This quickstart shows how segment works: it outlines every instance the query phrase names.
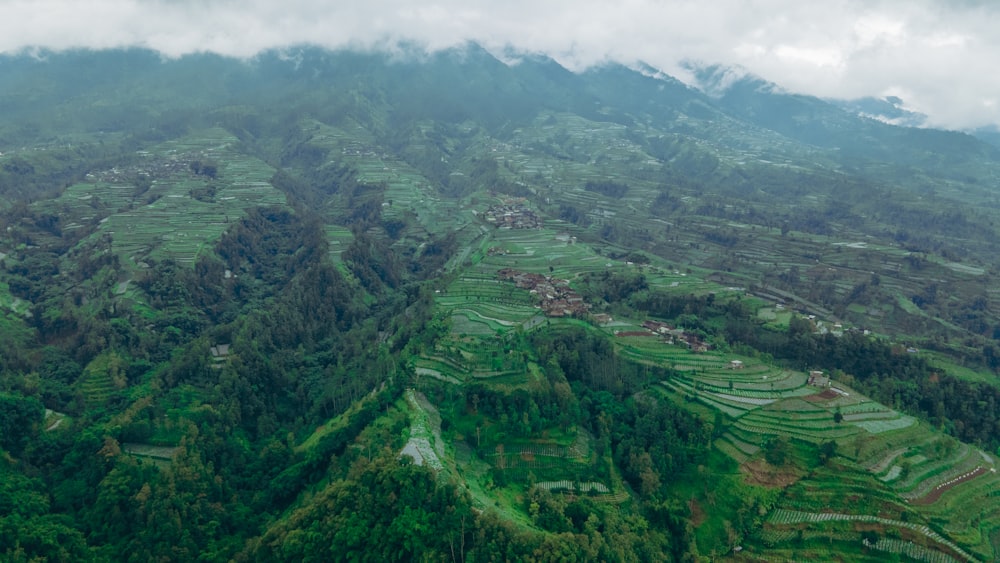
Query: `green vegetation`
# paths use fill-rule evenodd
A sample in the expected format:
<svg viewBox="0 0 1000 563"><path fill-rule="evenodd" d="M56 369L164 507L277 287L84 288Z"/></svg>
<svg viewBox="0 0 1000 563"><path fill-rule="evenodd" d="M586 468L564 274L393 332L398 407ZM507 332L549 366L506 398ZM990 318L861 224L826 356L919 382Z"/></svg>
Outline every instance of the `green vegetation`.
<svg viewBox="0 0 1000 563"><path fill-rule="evenodd" d="M901 130L814 106L815 118L779 121L769 105L787 102L780 94L738 90L721 99L613 66L575 75L533 57L508 67L472 46L415 63L356 53L267 54L247 65L206 55L162 62L144 51L52 54L47 62L5 57L0 91L20 109L0 117L0 559L15 561L429 561L996 560L1000 551L1000 434L1000 331L995 184L1000 157L973 139L941 132Z"/></svg>

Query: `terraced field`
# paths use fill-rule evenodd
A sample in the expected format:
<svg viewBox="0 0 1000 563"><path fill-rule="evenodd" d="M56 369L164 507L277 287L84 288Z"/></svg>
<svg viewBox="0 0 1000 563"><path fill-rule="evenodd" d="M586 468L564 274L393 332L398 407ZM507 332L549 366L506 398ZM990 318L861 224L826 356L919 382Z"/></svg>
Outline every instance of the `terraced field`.
<svg viewBox="0 0 1000 563"><path fill-rule="evenodd" d="M94 407L102 405L107 402L115 391L123 388L125 383L123 369L119 358L112 353L105 353L92 360L85 368L75 384L88 407Z"/></svg>
<svg viewBox="0 0 1000 563"><path fill-rule="evenodd" d="M260 160L246 155L236 149L237 139L221 129L210 129L181 140L167 142L144 153L134 171L104 171L88 176L87 181L69 186L58 199L39 203L39 210L58 213L65 221L64 229L72 231L96 223L98 228L87 240L101 241L122 258L122 264L138 267L146 258L162 259L169 258L183 264L192 264L200 251L214 242L231 222L238 220L248 207L285 204L285 196L268 183L275 170ZM190 164L197 161L218 162L214 177L195 174ZM145 190L137 189L136 179L143 174L151 177L151 185Z"/></svg>
<svg viewBox="0 0 1000 563"><path fill-rule="evenodd" d="M510 353L515 347L503 340L520 331L528 331L544 323L550 323L539 308L537 297L509 282L500 281L497 274L500 269L509 268L572 280L586 272L626 269L626 265L620 261L613 263L594 253L589 246L572 243L569 237L554 229L498 229L484 224L473 247L461 257L466 266L448 285L437 292L435 298L438 309L446 316L450 325L450 337L439 346L442 352L434 357L422 357L415 365L447 380L463 380L467 378L530 377L529 365Z"/></svg>
<svg viewBox="0 0 1000 563"><path fill-rule="evenodd" d="M474 222L467 224L469 245L453 263L456 273L436 295L436 304L450 324L450 332L434 352L413 361L419 375L454 384L477 379L510 388L529 382L539 368L513 353L517 336L542 324L579 323L604 332L625 359L672 369L677 375L659 383L658 390L698 412L722 413L725 427L714 441L715 447L744 466L762 463L767 447L780 437L804 456L832 446L836 475L821 467L813 474L794 474L792 487L754 541L767 546L770 554L792 554L799 545L819 549L833 541L860 560L877 561L889 554L929 561L992 560L1000 550L1000 509L993 508L1000 489L993 459L973 447L949 444L943 435L912 417L875 402L839 380L812 386L806 373L778 367L766 359L718 351L694 352L683 344L645 330L642 319L617 318L598 327L584 321L547 318L540 313L535 296L497 278L497 270L509 268L575 281L590 272L635 273L641 268L601 254L589 245L574 242L582 227L548 218L543 229L497 229ZM616 219L628 223L630 199L648 188L633 181L623 200L612 202L581 187L591 176L577 175L572 162L556 170L547 155L535 154L521 148L500 147L497 158L516 174L542 175L572 204L586 210L593 221ZM743 260L764 261L781 269L801 264L801 255L819 252L830 264L849 263L871 249L829 237L801 235L774 253L768 240L779 233L757 231L757 242L741 249ZM641 269L650 285L664 291L686 294L709 292L745 294L738 280L718 276L708 281L705 271L683 272L659 259ZM760 319L783 328L799 308L822 316L816 321L821 330L843 330L822 317L831 313L811 301L773 289L766 290L789 305L762 309ZM524 457L507 452L502 463L514 478L518 471L545 471L562 466L543 455ZM830 271L807 271L804 276L841 276L837 291L850 291L855 283L867 280L872 271L832 265ZM886 247L882 268L906 268L906 251ZM916 289L895 278L884 283L903 295ZM861 542L869 531L879 536L867 545ZM788 514L799 514L794 522L778 521ZM572 139L586 130L569 128ZM704 242L695 237L678 244Z"/></svg>
<svg viewBox="0 0 1000 563"><path fill-rule="evenodd" d="M804 512L779 509L770 514L767 524L769 528L780 529L789 527L817 525L821 526L838 522L855 523L870 523L879 525L879 529L889 529L908 532L908 535L925 540L927 545L916 544L912 541L895 541L887 540L878 545L877 549L918 558L918 560L936 562L966 561L973 560L973 556L951 541L924 525L870 515L846 514L831 512ZM781 536L775 534L769 538L775 543L781 543ZM858 533L859 540L862 535Z"/></svg>
<svg viewBox="0 0 1000 563"><path fill-rule="evenodd" d="M452 199L442 197L433 182L407 163L380 146L374 135L364 126L349 120L337 127L309 119L300 124L303 134L308 136L307 144L311 147L326 151L328 161L320 166L346 166L356 172L358 181L369 185L385 185L381 198L382 216L388 220L401 220L414 219L410 234L416 240L427 234L439 235L459 228L462 223L460 214L461 204ZM346 208L336 206L327 211L344 214ZM410 149L419 151L419 137L415 137ZM464 211L470 222L473 217L471 211ZM346 205L348 201L342 200L339 205Z"/></svg>
<svg viewBox="0 0 1000 563"><path fill-rule="evenodd" d="M335 264L342 264L341 254L346 250L353 240L353 235L350 230L344 227L333 225L326 225L326 231L327 239L329 243L329 250L330 256Z"/></svg>
<svg viewBox="0 0 1000 563"><path fill-rule="evenodd" d="M122 443L122 449L126 453L154 464L161 469L168 469L179 449L178 447L170 447L156 446L148 444L134 443Z"/></svg>
<svg viewBox="0 0 1000 563"><path fill-rule="evenodd" d="M724 415L731 421L714 445L741 464L760 458L769 439L782 436L796 443L819 445L833 443L846 466L827 482L811 476L799 485L808 489L807 494L788 493L761 533L770 553L781 553L787 543L834 538L857 546L866 527L854 524L846 531L837 522L876 523L880 540L864 549L894 553L926 561L989 561L998 553L997 532L1000 527L1000 508L994 500L1000 495L1000 482L993 457L941 434L915 419L871 400L838 381L822 387L807 386L805 374L770 368L743 357L744 369L730 369L731 357L715 353L698 354L651 339L636 338L621 339L620 347L629 354L674 366L680 374L660 383L668 396L693 400ZM843 513L830 513L830 507L840 507ZM786 521L791 510L796 514L794 521ZM886 521L885 513L896 514ZM848 501L864 498L866 502Z"/></svg>

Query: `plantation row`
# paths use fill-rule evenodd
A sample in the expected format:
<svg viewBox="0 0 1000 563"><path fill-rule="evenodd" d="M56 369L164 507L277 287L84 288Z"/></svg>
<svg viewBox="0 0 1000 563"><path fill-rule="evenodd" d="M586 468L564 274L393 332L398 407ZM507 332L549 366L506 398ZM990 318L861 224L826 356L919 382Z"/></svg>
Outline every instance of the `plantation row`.
<svg viewBox="0 0 1000 563"><path fill-rule="evenodd" d="M866 546L881 551L904 555L919 561L923 561L929 563L957 563L956 559L942 552L931 550L923 546L915 544L911 542L893 538L880 538L874 543L863 540Z"/></svg>
<svg viewBox="0 0 1000 563"><path fill-rule="evenodd" d="M929 430L922 422L902 429L879 435L866 435L867 439L855 442L856 450L855 457L862 467L872 467L883 465L883 470L889 465L883 463L887 456L896 456L934 446L942 437Z"/></svg>
<svg viewBox="0 0 1000 563"><path fill-rule="evenodd" d="M986 468L982 466L978 466L974 469L966 472L962 474L951 478L934 486L930 491L922 490L919 493L926 493L926 496L916 495L916 499L915 503L924 504L930 504L936 501L940 495L961 483L985 474L990 471ZM958 470L954 470L945 476L949 476ZM926 480L922 485L927 482Z"/></svg>
<svg viewBox="0 0 1000 563"><path fill-rule="evenodd" d="M988 472L957 484L928 506L921 506L927 512L932 522L956 541L968 546L988 560L994 552L994 536L987 531L1000 528L1000 506L996 503L1000 495L1000 480L996 473Z"/></svg>
<svg viewBox="0 0 1000 563"><path fill-rule="evenodd" d="M916 418L906 415L897 415L899 417L894 419L874 420L854 420L850 422L872 434L877 434L904 429L916 424Z"/></svg>
<svg viewBox="0 0 1000 563"><path fill-rule="evenodd" d="M855 434L858 430L846 427L823 429L812 429L796 427L785 424L775 423L763 423L759 420L745 421L741 419L734 424L737 428L749 432L762 435L770 435L801 439L813 443L818 443L846 438Z"/></svg>
<svg viewBox="0 0 1000 563"><path fill-rule="evenodd" d="M743 404L733 405L717 400L703 393L699 393L692 387L676 379L673 379L662 382L663 386L670 390L675 391L685 396L693 396L698 401L706 405L722 412L732 418L739 418L749 410L748 406Z"/></svg>
<svg viewBox="0 0 1000 563"><path fill-rule="evenodd" d="M902 491L912 491L925 481L950 470L955 466L963 463L974 464L981 460L974 453L972 448L966 444L960 443L955 451L948 452L944 455L934 455L929 458L923 454L905 457L901 462L908 462L910 469L908 476L893 485Z"/></svg>
<svg viewBox="0 0 1000 563"><path fill-rule="evenodd" d="M911 473L919 473L918 479L914 483L909 479L899 485L900 489L909 488L901 491L900 495L904 498L915 501L922 498L936 490L947 490L948 486L964 480L971 476L980 474L988 470L978 463L974 456L968 456L949 459L947 464L942 464L938 466L931 466L929 471L921 473L911 469Z"/></svg>
<svg viewBox="0 0 1000 563"><path fill-rule="evenodd" d="M898 528L906 528L919 533L950 549L969 561L975 561L973 557L962 549L927 526L869 515L829 513L815 513L795 511L783 509L774 509L768 518L768 523L775 525L788 525L804 523L814 523L850 521L877 523Z"/></svg>
<svg viewBox="0 0 1000 563"><path fill-rule="evenodd" d="M563 490L572 492L577 491L587 493L592 491L603 494L609 494L610 490L607 486L599 482L586 482L578 483L567 480L562 480L558 481L537 482L535 486L546 490L555 491Z"/></svg>
<svg viewBox="0 0 1000 563"><path fill-rule="evenodd" d="M571 450L570 448L551 444L522 443L520 444L504 444L501 452L499 446L497 452L489 455L488 457L504 455L535 456L541 456L563 458L582 458L583 456L580 452Z"/></svg>
<svg viewBox="0 0 1000 563"><path fill-rule="evenodd" d="M721 439L727 441L744 455L747 456L751 456L755 455L760 451L760 447L749 442L743 440L738 437L731 431L728 431L722 435Z"/></svg>

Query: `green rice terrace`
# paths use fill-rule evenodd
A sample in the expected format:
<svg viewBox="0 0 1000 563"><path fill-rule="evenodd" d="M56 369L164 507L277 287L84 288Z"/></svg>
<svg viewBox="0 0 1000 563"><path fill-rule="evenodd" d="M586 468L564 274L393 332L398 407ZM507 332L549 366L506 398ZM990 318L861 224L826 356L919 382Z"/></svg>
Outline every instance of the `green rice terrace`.
<svg viewBox="0 0 1000 563"><path fill-rule="evenodd" d="M114 169L91 174L86 182L67 187L61 197L39 206L42 212L50 210L61 214L65 230L79 229L82 223L98 221L101 226L89 238L105 241L106 246L122 258L122 263L136 268L144 260L170 258L182 264L192 264L199 252L214 242L231 222L238 220L246 208L284 204L286 198L269 183L275 171L263 162L232 149L236 139L221 129L213 129L184 140L168 142L137 155L135 163L126 169ZM215 163L211 172L193 171L202 161Z"/></svg>
<svg viewBox="0 0 1000 563"><path fill-rule="evenodd" d="M536 358L519 350L526 335L546 327L579 326L605 336L623 359L645 366L667 368L674 374L651 389L674 403L699 407L716 424L714 448L732 460L748 484L785 490L764 516L760 530L743 541L745 549L766 549L769 557L816 557L834 543L839 552L878 559L876 554L925 561L991 560L1000 528L1000 507L993 500L1000 491L994 456L944 435L914 417L882 405L822 371L803 372L780 367L768 359L699 348L681 331L659 322L599 316L593 311L573 318L547 314L539 291L523 289L497 273L506 270L537 274L552 282L567 279L571 288L586 274L605 272L630 275L641 270L653 288L674 294L711 293L721 296L739 294L739 288L722 287L657 263L641 266L601 255L550 223L539 229L491 228L480 236L451 281L434 293L438 314L449 330L432 351L412 360L416 375L451 387L476 382L502 389L529 388L542 377ZM574 442L538 437L526 441L498 440L490 432L491 422L473 428L458 418L453 436L465 443L488 440L492 449L481 458L500 482L512 485L530 478L550 490L610 495L620 501L629 495L612 473L606 481L591 481L585 476L602 473L592 457L588 462L586 439L578 433ZM774 305L759 307L758 318L787 330L789 320L802 315ZM816 321L817 330L844 332L839 323ZM830 461L811 470L805 469L818 454ZM773 459L777 448L783 451L780 462Z"/></svg>
<svg viewBox="0 0 1000 563"><path fill-rule="evenodd" d="M804 447L829 448L838 453L839 474L824 485L819 475L783 476L796 482L766 521L760 541L783 552L805 554L811 544L819 551L822 541L857 542L870 537L881 537L877 549L929 561L976 560L989 559L992 553L991 538L1000 514L992 499L1000 487L993 456L942 435L909 417L872 401L842 383L819 374L810 375L795 373L720 356L702 355L688 361L680 353L670 360L683 368L679 376L663 382L664 393L680 401L697 401L727 416L727 430L715 442L715 446L741 464L752 468L747 474L766 483L768 477L757 473L760 457L779 439ZM857 503L858 496L883 500ZM886 538L905 538L907 542L892 542ZM919 514L919 525L909 519ZM952 514L946 521L941 519L942 513Z"/></svg>

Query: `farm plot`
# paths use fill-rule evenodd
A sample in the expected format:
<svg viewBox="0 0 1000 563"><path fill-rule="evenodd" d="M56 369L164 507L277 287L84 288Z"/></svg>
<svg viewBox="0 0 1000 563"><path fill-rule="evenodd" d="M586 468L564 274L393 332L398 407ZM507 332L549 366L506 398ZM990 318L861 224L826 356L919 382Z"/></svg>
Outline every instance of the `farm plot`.
<svg viewBox="0 0 1000 563"><path fill-rule="evenodd" d="M726 358L704 354L693 354L685 350L678 351L675 347L673 352L664 355L670 357L670 365L683 372L685 378L690 380L696 387L719 394L729 395L750 402L763 403L755 400L768 399L776 399L806 396L814 392L813 388L805 386L806 380L804 374L771 367L756 370L756 373L748 374L740 370L730 369Z"/></svg>
<svg viewBox="0 0 1000 563"><path fill-rule="evenodd" d="M415 374L419 376L427 376L447 383L458 384L462 383L459 379L436 369L426 367L416 366L414 369Z"/></svg>
<svg viewBox="0 0 1000 563"><path fill-rule="evenodd" d="M420 229L429 234L441 234L449 230L455 230L458 222L469 222L473 216L468 212L468 219L458 212L460 208L453 200L440 198L433 183L406 162L389 154L379 144L369 130L357 123L349 121L338 127L312 120L304 120L300 125L301 130L310 136L308 144L313 147L326 150L329 161L323 165L346 165L357 172L357 179L360 183L385 186L381 202L383 217L389 220L400 220L415 219Z"/></svg>
<svg viewBox="0 0 1000 563"><path fill-rule="evenodd" d="M515 350L509 336L499 336L491 329L487 334L477 335L466 327L461 335L454 334L461 327L452 326L453 334L441 341L437 346L434 355L426 355L416 360L414 365L438 371L446 378L450 376L460 380L470 378L489 378L500 384L499 377L516 380L507 382L518 385L537 375L537 366L530 362L525 355Z"/></svg>
<svg viewBox="0 0 1000 563"><path fill-rule="evenodd" d="M500 147L498 153L511 168L526 177L540 174L565 185L583 185L587 179L606 179L608 176L596 176L595 169L600 173L613 169L621 170L622 164L628 163L631 168L641 167L660 168L659 162L643 153L639 146L627 139L625 128L619 124L591 121L574 115L554 112L540 115L531 125L514 130L511 144ZM580 198L598 196L580 189ZM535 147L547 147L536 151ZM515 147L525 147L518 151Z"/></svg>
<svg viewBox="0 0 1000 563"><path fill-rule="evenodd" d="M770 436L785 436L817 444L830 441L846 444L853 438L868 431L862 426L886 425L885 431L903 429L913 421L876 404L867 402L868 411L879 411L878 415L855 413L861 420L851 423L835 421L834 409L823 401L812 400L816 389L806 385L806 374L784 370L758 368L752 372L731 368L731 358L710 354L697 354L675 350L662 357L670 357L669 364L683 374L661 382L665 389L723 413L735 421L728 427L728 435L716 440L717 447L741 463L759 452L759 445ZM764 382L760 373L769 373L770 382ZM852 401L868 401L858 395ZM866 416L879 417L870 421Z"/></svg>
<svg viewBox="0 0 1000 563"><path fill-rule="evenodd" d="M708 394L714 398L732 403L746 404L754 407L769 405L777 400L773 398L766 398L747 396L740 394L713 392L709 391Z"/></svg>
<svg viewBox="0 0 1000 563"><path fill-rule="evenodd" d="M501 229L492 232L488 241L479 244L503 250L481 256L477 250L474 263L468 267L450 284L436 295L437 306L449 314L452 324L452 334L487 336L519 326L530 328L537 325L540 312L538 308L539 298L511 283L499 280L497 274L501 269L508 268L548 275L562 279L571 279L582 272L598 270L605 267L596 264L594 255L589 247L556 240L557 233L544 229Z"/></svg>
<svg viewBox="0 0 1000 563"><path fill-rule="evenodd" d="M454 309L450 317L453 331L459 334L482 336L489 336L507 328L514 326L516 322L487 316L471 308Z"/></svg>
<svg viewBox="0 0 1000 563"><path fill-rule="evenodd" d="M776 509L768 516L768 524L775 526L786 526L800 524L814 525L838 522L850 522L873 523L897 529L904 529L914 532L931 540L941 548L940 552L955 554L965 561L974 560L973 556L948 539L942 536L925 525L880 517L872 515L835 513L831 512L806 512L782 509Z"/></svg>
<svg viewBox="0 0 1000 563"><path fill-rule="evenodd" d="M649 342L640 342L635 346L643 351L650 351L657 360L680 371L685 372L685 376L707 387L711 387L722 392L764 397L804 396L815 392L813 389L805 386L807 378L805 374L762 364L751 365L743 369L730 369L732 356L713 353L694 353L682 346L663 346L655 341Z"/></svg>
<svg viewBox="0 0 1000 563"><path fill-rule="evenodd" d="M103 209L118 209L104 219L93 237L109 237L111 249L124 258L123 263L135 264L149 256L160 259L167 258L191 265L201 248L215 240L232 221L238 220L248 207L285 204L285 196L268 183L275 170L262 161L240 153L233 148L237 140L221 130L212 129L177 142L166 143L154 149L163 158L184 162L207 158L219 163L216 178L200 177L186 167L171 168L169 175L155 178L140 203L133 196L135 186L98 183L72 185L56 202L60 204L67 203L78 221L89 221Z"/></svg>
<svg viewBox="0 0 1000 563"><path fill-rule="evenodd" d="M654 362L684 373L687 378L710 378L714 375L720 379L720 387L725 385L725 376L729 360L716 353L694 353L683 344L669 344L657 337L635 336L620 336L613 341L626 355L647 363ZM653 335L639 325L623 326L619 324L612 329L621 333L637 332Z"/></svg>
<svg viewBox="0 0 1000 563"><path fill-rule="evenodd" d="M556 483L575 483L579 476L587 474L591 469L591 463L587 456L577 448L559 446L549 443L539 442L537 443L505 444L498 445L495 452L487 456L487 460L494 468L503 472L506 479L521 481L528 480L533 476L553 483L552 488L562 488L572 490L572 485L560 487ZM611 492L607 486L601 483L593 483L590 488L596 493L608 494Z"/></svg>
<svg viewBox="0 0 1000 563"><path fill-rule="evenodd" d="M727 445L739 453L735 456L730 453L731 456L742 462L757 454L760 450L759 446L742 439L732 432L726 431L715 443L717 447L723 444ZM738 459L742 456L742 460Z"/></svg>
<svg viewBox="0 0 1000 563"><path fill-rule="evenodd" d="M870 472L874 474L880 474L890 468L899 457L907 452L908 448L904 447L886 451L882 458L876 458L865 467Z"/></svg>
<svg viewBox="0 0 1000 563"><path fill-rule="evenodd" d="M735 426L749 432L765 435L779 435L802 439L811 442L816 443L847 438L858 432L858 429L843 425L836 425L829 414L822 418L809 417L789 418L782 412L755 410L736 421Z"/></svg>
<svg viewBox="0 0 1000 563"><path fill-rule="evenodd" d="M899 415L897 412L873 401L860 401L849 405L842 406L842 413L846 421L886 418L893 418Z"/></svg>
<svg viewBox="0 0 1000 563"><path fill-rule="evenodd" d="M925 505L918 501L914 506L930 517L931 522L939 526L941 530L976 553L983 560L996 560L1000 555L1000 548L995 541L1000 529L1000 507L995 499L1000 495L1000 475L984 468L981 472L942 490L936 498L927 499L932 503Z"/></svg>
<svg viewBox="0 0 1000 563"><path fill-rule="evenodd" d="M495 271L490 275L464 275L456 280L447 288L437 295L436 300L441 307L450 308L478 303L496 303L504 305L533 305L534 301L529 294L497 279Z"/></svg>
<svg viewBox="0 0 1000 563"><path fill-rule="evenodd" d="M749 460L751 456L748 455L736 447L730 442L720 437L713 442L713 446L718 450L734 460L738 463L742 464Z"/></svg>
<svg viewBox="0 0 1000 563"><path fill-rule="evenodd" d="M105 352L90 362L84 369L74 385L80 391L86 404L90 407L102 404L108 401L114 393L125 386L124 374L122 372L122 363L118 356L110 352Z"/></svg>
<svg viewBox="0 0 1000 563"><path fill-rule="evenodd" d="M168 447L137 443L122 443L122 450L126 453L139 458L148 460L160 469L164 469L168 468L179 450L179 447Z"/></svg>
<svg viewBox="0 0 1000 563"><path fill-rule="evenodd" d="M948 479L939 483L931 489L923 496L913 498L913 503L919 505L927 505L932 504L938 500L945 492L965 482L985 474L991 470L978 464L975 468L959 475L953 476L965 467L957 468L941 476L939 480ZM926 492L921 489L921 493Z"/></svg>
<svg viewBox="0 0 1000 563"><path fill-rule="evenodd" d="M60 427L65 421L70 420L66 414L46 408L45 411L44 423L45 431L53 431Z"/></svg>
<svg viewBox="0 0 1000 563"><path fill-rule="evenodd" d="M677 392L685 396L693 397L698 401L735 419L741 417L749 410L749 406L741 403L733 404L706 394L700 393L693 387L681 380L677 379L670 379L660 383L669 390Z"/></svg>
<svg viewBox="0 0 1000 563"><path fill-rule="evenodd" d="M850 471L847 466L835 462L817 469L813 474L799 482L786 494L785 499L780 508L811 512L841 512L855 514L876 514L885 516L907 512L910 507L890 489L875 480L868 474Z"/></svg>
<svg viewBox="0 0 1000 563"><path fill-rule="evenodd" d="M462 224L471 222L474 218L471 211L462 212L462 208L453 200L439 197L429 180L403 162L395 161L388 162L378 161L359 165L359 178L367 182L374 183L385 182L383 215L387 220L414 218L425 232L436 235L455 230Z"/></svg>
<svg viewBox="0 0 1000 563"><path fill-rule="evenodd" d="M972 551L982 560L994 560L1000 551L991 538L1000 528L1000 505L994 501L1000 493L1000 477L994 472L995 464L993 458L974 448L937 434L922 424L914 424L908 427L879 434L866 434L856 444L859 463L879 480L887 484L890 490L901 499L908 500L910 508L926 516L953 539Z"/></svg>
<svg viewBox="0 0 1000 563"><path fill-rule="evenodd" d="M565 490L574 491L578 490L585 493L592 491L604 494L611 493L607 486L599 482L588 482L576 483L564 480L562 481L537 482L535 486L549 490Z"/></svg>
<svg viewBox="0 0 1000 563"><path fill-rule="evenodd" d="M633 332L619 329L619 336L613 341L622 356L639 363L667 366L680 371L697 369L689 364L681 365L671 363L671 359L674 355L671 349L677 346L663 341L651 333L641 336L621 336L621 333Z"/></svg>
<svg viewBox="0 0 1000 563"><path fill-rule="evenodd" d="M766 408L769 410L781 411L789 414L790 417L803 416L810 416L817 417L832 416L829 410L809 402L796 395L790 395Z"/></svg>
<svg viewBox="0 0 1000 563"><path fill-rule="evenodd" d="M608 270L618 271L626 268L625 264L611 262L595 254L588 245L561 240L558 232L549 228L540 229L497 229L492 236L491 245L509 251L505 254L497 254L484 257L475 270L494 276L501 268L512 268L522 271L550 275L559 278L572 280L580 274Z"/></svg>
<svg viewBox="0 0 1000 563"><path fill-rule="evenodd" d="M872 434L878 434L903 429L916 424L916 419L908 415L901 415L896 412L896 418L890 418L859 420L855 419L848 422Z"/></svg>
<svg viewBox="0 0 1000 563"><path fill-rule="evenodd" d="M957 448L944 450L941 454L919 462L917 457L904 458L901 462L908 464L909 468L906 476L893 483L893 487L897 489L902 497L911 500L923 498L938 486L951 480L975 471L982 466L982 459L970 445L960 443Z"/></svg>
<svg viewBox="0 0 1000 563"><path fill-rule="evenodd" d="M545 481L536 483L535 486L551 491L563 491L589 493L610 494L610 490L605 484L598 482L575 482L567 480L561 480L559 481Z"/></svg>
<svg viewBox="0 0 1000 563"><path fill-rule="evenodd" d="M354 240L353 234L348 228L335 225L326 225L325 230L329 244L329 254L332 260L336 264L342 263L341 255L350 245Z"/></svg>
<svg viewBox="0 0 1000 563"><path fill-rule="evenodd" d="M959 561L953 557L938 551L931 550L926 547L916 544L912 542L894 538L879 538L876 542L870 543L867 539L863 540L866 546L884 552L903 555L916 560L931 563L950 563Z"/></svg>
<svg viewBox="0 0 1000 563"><path fill-rule="evenodd" d="M926 447L933 447L933 443L940 439L925 424L919 424L898 430L876 435L865 433L860 434L852 441L850 455L863 467L871 469L885 463L882 469L886 468L890 459L894 462L902 455L910 454ZM878 473L881 471L872 471Z"/></svg>
<svg viewBox="0 0 1000 563"><path fill-rule="evenodd" d="M522 324L538 313L533 306L512 304L499 304L487 302L472 302L452 308L452 315L463 315L475 322L484 322L496 327L509 328Z"/></svg>

